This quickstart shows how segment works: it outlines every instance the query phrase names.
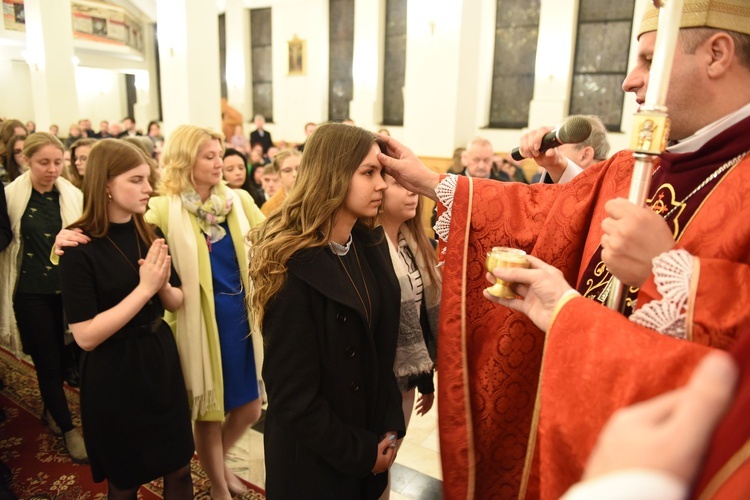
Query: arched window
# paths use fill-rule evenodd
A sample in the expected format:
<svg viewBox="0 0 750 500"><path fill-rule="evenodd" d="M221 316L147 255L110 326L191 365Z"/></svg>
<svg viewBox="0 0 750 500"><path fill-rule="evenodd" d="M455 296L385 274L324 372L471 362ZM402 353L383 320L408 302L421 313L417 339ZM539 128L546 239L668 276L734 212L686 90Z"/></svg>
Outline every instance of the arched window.
<svg viewBox="0 0 750 500"><path fill-rule="evenodd" d="M329 7L329 120L338 121L349 118L349 105L353 95L353 75L352 71L353 59L354 19L354 0L330 0Z"/></svg>
<svg viewBox="0 0 750 500"><path fill-rule="evenodd" d="M272 61L272 8L250 9L251 34L251 48L253 92L253 115L262 114L268 122L273 122L273 84Z"/></svg>
<svg viewBox="0 0 750 500"><path fill-rule="evenodd" d="M609 131L620 131L624 94L621 87L626 75L634 11L634 0L620 0L616 2L601 2L601 0L580 0L576 48L571 94L569 114L591 114L600 116Z"/></svg>
<svg viewBox="0 0 750 500"><path fill-rule="evenodd" d="M489 127L494 128L522 128L528 125L529 105L533 96L535 67L540 7L540 0L497 0L497 10L495 30L495 42Z"/></svg>
<svg viewBox="0 0 750 500"><path fill-rule="evenodd" d="M406 56L407 24L407 0L386 0L384 67L383 104L383 115L382 124L399 126L403 125L404 115L404 106L403 91L405 80Z"/></svg>

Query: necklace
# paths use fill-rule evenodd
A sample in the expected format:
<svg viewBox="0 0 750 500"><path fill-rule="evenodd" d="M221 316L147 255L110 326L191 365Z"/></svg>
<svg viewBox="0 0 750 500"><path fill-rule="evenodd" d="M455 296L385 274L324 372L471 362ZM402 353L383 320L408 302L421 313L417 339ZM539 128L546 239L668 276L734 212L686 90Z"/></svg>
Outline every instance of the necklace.
<svg viewBox="0 0 750 500"><path fill-rule="evenodd" d="M739 163L750 151L746 151L720 166L705 179L666 214L663 216L666 221L677 209L684 205L686 201L725 171Z"/></svg>
<svg viewBox="0 0 750 500"><path fill-rule="evenodd" d="M356 245L352 244L354 250L355 256L365 289L368 307L366 307L362 296L351 276L340 255L334 251L338 258L340 263L355 291L362 305L367 321L369 327L371 327L371 315L372 307L371 300L365 277L364 276L356 247Z"/></svg>
<svg viewBox="0 0 750 500"><path fill-rule="evenodd" d="M106 239L111 243L120 254L123 258L134 271L137 274L139 274L139 270L135 267L125 254L113 240L107 235L105 235ZM137 232L134 224L134 232L136 239L136 245L138 249L139 262L142 258L141 249Z"/></svg>

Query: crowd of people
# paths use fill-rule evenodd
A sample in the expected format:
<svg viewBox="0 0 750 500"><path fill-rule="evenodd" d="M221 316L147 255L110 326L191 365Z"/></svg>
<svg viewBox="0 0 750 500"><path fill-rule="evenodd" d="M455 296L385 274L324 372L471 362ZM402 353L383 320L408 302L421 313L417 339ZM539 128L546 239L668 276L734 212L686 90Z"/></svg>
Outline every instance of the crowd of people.
<svg viewBox="0 0 750 500"><path fill-rule="evenodd" d="M750 338L743 292L750 282L745 214L750 208L740 193L750 166L747 141L750 112L750 11L718 14L716 5L687 0L685 9L704 14L683 17L667 104L672 122L669 147L658 159L646 208L625 201L634 161L631 150L610 155L606 132L598 117L585 116L593 131L586 141L545 150L539 145L551 126L529 131L520 138L520 152L544 169L530 184L519 164L479 137L455 154L450 174L437 174L385 130L374 133L348 123L305 124L305 142L297 146L273 141L260 114L248 139L236 123L223 133L194 125L180 125L164 140L155 121L141 139L133 118L122 119L122 131L108 123L94 138L86 119L73 126L66 141L16 120L5 120L0 131L5 190L0 191L0 338L6 348L32 357L43 404L41 420L62 438L73 461L90 463L93 480L108 482L109 499L136 498L140 485L164 477L164 498L192 498L189 462L195 450L211 483L211 498L228 499L247 490L225 463L228 451L267 408L264 426L266 493L269 498L389 498L389 473L414 411L423 416L438 402L445 498L622 498L679 498L706 492L719 498L742 497L748 490L746 405ZM657 9L649 8L639 28L638 62L622 85L643 105L654 49ZM71 352L65 347L66 327L79 348L82 433L75 425L63 389ZM485 253L497 245L526 251L530 267L484 269ZM436 200L438 248L421 223L424 197ZM622 312L604 307L614 276L628 286ZM514 285L515 298L497 298L484 289L498 278Z"/></svg>
<svg viewBox="0 0 750 500"><path fill-rule="evenodd" d="M245 301L253 286L249 240L265 219L264 211L272 221L293 194L302 153L296 148L284 148L268 159L260 144L256 144L261 161L249 165L242 151L226 147L222 133L185 124L171 134L159 158L137 138L79 138L66 149L64 143L50 133L15 134L24 138L16 175L3 191L7 198L7 250L1 254L4 282L3 338L7 347L30 355L35 365L43 404L42 421L62 436L73 461L90 463L94 481L108 480L110 498L133 498L140 485L162 476L167 498L186 498L192 489L187 465L194 449L210 480L212 498L228 498L247 489L224 462L228 451L260 416L266 389L260 370L275 366L264 361L264 346ZM440 278L430 263L434 252L419 221L420 205L412 194L391 197L382 212L384 227L390 221L391 250L381 244L376 252L378 269L359 273L351 283L373 309L363 309L372 324L361 330L359 342L348 341L339 355L362 362L355 375L365 401L360 415L347 425L360 426L363 436L379 429L381 437L372 450L353 449L369 472L384 472L390 467L414 403L414 389L418 382L424 398L416 406L422 415L431 408ZM364 152L377 143L374 134L345 124L326 124L306 141L311 172L302 183L324 187L318 180L332 155L344 158L340 170L353 179L380 180L376 200L343 200L350 183L337 183L339 205L319 206L329 195L309 199L332 220L345 215L349 230L361 216L373 228L386 184L371 150L366 172L355 176L365 159L347 151L357 141ZM66 326L80 349L81 430L75 427L63 393ZM401 271L382 285L402 288L389 306L380 306L381 291L368 281L395 267ZM267 442L274 443L275 408L285 405L284 397L275 397L266 424ZM368 408L388 404L387 428L369 421ZM337 273L354 272L352 255L332 254L342 266ZM396 348L398 324L409 338L407 349ZM352 293L341 280L332 301ZM412 397L410 406L401 407L401 389ZM383 339L374 347L367 340L376 330ZM70 151L72 162L66 172L63 152ZM321 336L333 335L325 323L320 325ZM348 143L338 141L348 133L357 136ZM377 490L388 475L380 475L374 483ZM358 309L358 305L347 301L338 307ZM376 450L388 452L375 463ZM357 252L373 253L369 243ZM368 234L367 242L386 241ZM412 304L405 316L402 301ZM269 479L270 495L274 495L274 481ZM270 325L264 338L274 337ZM348 422L351 415L334 416ZM411 359L417 349L422 359ZM329 485L339 482L335 473ZM353 315L350 325L359 328Z"/></svg>

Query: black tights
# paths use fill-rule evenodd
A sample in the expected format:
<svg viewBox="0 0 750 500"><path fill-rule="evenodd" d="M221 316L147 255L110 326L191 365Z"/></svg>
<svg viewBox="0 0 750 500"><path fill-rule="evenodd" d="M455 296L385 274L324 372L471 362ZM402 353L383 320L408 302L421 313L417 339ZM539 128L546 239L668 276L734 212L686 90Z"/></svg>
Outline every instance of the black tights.
<svg viewBox="0 0 750 500"><path fill-rule="evenodd" d="M67 432L74 428L63 387L64 323L61 295L29 294L16 294L14 298L14 310L24 352L30 355L34 363L37 374L38 383L43 403L62 431Z"/></svg>
<svg viewBox="0 0 750 500"><path fill-rule="evenodd" d="M164 487L163 496L165 500L173 499L178 500L193 498L193 484L189 464L164 476ZM108 483L108 500L133 500L137 498L137 493L140 486L128 489L119 489L110 482Z"/></svg>

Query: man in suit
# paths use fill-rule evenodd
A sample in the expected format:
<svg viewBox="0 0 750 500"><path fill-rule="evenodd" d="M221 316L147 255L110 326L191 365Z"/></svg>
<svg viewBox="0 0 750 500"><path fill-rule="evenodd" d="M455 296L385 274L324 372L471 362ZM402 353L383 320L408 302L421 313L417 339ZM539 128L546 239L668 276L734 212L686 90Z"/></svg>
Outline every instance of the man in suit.
<svg viewBox="0 0 750 500"><path fill-rule="evenodd" d="M273 143L270 132L264 130L265 119L263 115L257 114L254 118L254 123L256 127L255 131L251 132L250 137L250 141L251 145L258 143L262 145L264 154L266 154Z"/></svg>
<svg viewBox="0 0 750 500"><path fill-rule="evenodd" d="M109 127L109 122L105 120L104 120L100 122L100 130L99 132L94 134L93 137L100 139L110 138L113 136L110 134Z"/></svg>
<svg viewBox="0 0 750 500"><path fill-rule="evenodd" d="M128 116L122 119L122 125L124 129L117 137L122 138L132 136L140 136L143 134L136 130L136 120L132 117Z"/></svg>

